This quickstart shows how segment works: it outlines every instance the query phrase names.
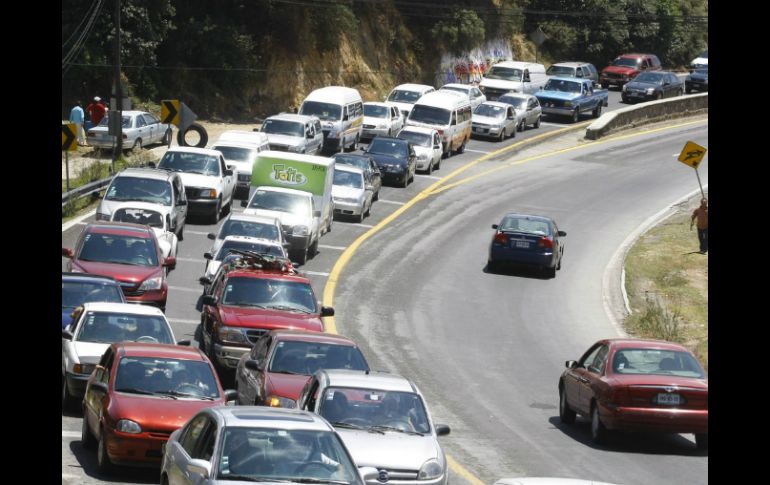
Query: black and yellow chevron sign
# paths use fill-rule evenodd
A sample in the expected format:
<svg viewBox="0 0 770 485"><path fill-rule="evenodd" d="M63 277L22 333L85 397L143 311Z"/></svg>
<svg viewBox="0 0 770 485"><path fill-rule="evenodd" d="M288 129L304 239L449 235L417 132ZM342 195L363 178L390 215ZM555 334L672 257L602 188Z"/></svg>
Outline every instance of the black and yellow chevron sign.
<svg viewBox="0 0 770 485"><path fill-rule="evenodd" d="M179 127L180 119L180 104L179 100L161 100L161 123L173 124Z"/></svg>
<svg viewBox="0 0 770 485"><path fill-rule="evenodd" d="M76 124L72 123L67 124L62 124L62 151L77 151L77 145Z"/></svg>

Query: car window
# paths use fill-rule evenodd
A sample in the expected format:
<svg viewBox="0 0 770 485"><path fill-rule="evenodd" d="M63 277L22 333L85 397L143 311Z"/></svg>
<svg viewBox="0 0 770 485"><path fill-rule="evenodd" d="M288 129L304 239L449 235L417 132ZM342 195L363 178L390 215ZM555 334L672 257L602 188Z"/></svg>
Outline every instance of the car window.
<svg viewBox="0 0 770 485"><path fill-rule="evenodd" d="M148 125L155 124L159 122L159 120L153 117L153 116L149 114L146 114L142 115L146 124Z"/></svg>
<svg viewBox="0 0 770 485"><path fill-rule="evenodd" d="M608 345L604 345L599 348L593 361L587 368L591 372L599 374L602 374L606 362L608 351Z"/></svg>
<svg viewBox="0 0 770 485"><path fill-rule="evenodd" d="M190 457L193 457L196 445L197 445L200 439L204 437L204 433L209 423L209 421L205 415L199 415L192 420L186 427L180 440L180 444L185 450Z"/></svg>
<svg viewBox="0 0 770 485"><path fill-rule="evenodd" d="M578 363L580 367L584 367L584 368L593 363L597 355L601 349L603 345L596 345L589 350L580 360Z"/></svg>
<svg viewBox="0 0 770 485"><path fill-rule="evenodd" d="M147 124L145 120L142 116L137 116L136 119L136 126L139 127L143 127Z"/></svg>

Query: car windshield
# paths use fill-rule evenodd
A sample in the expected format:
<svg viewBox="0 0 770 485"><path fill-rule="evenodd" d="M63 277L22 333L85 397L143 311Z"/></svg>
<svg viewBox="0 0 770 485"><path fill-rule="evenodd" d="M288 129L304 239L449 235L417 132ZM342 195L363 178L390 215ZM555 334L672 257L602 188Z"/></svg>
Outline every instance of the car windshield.
<svg viewBox="0 0 770 485"><path fill-rule="evenodd" d="M575 68L573 67L553 65L548 68L546 72L547 75L554 76L575 76Z"/></svg>
<svg viewBox="0 0 770 485"><path fill-rule="evenodd" d="M220 164L217 156L199 153L181 152L166 152L158 165L159 168L166 169L178 172L216 176L220 175Z"/></svg>
<svg viewBox="0 0 770 485"><path fill-rule="evenodd" d="M227 161L244 162L252 162L258 153L256 149L250 148L217 145L212 147L212 149L220 151Z"/></svg>
<svg viewBox="0 0 770 485"><path fill-rule="evenodd" d="M390 108L386 106L363 104L364 112L364 116L370 117L381 118L388 118L390 113Z"/></svg>
<svg viewBox="0 0 770 485"><path fill-rule="evenodd" d="M387 391L358 388L340 388L330 387L325 390L321 399L320 414L335 426L343 427L347 424L370 428L391 429L395 431L426 434L431 431L426 411L421 398L418 394L409 392Z"/></svg>
<svg viewBox="0 0 770 485"><path fill-rule="evenodd" d="M408 148L406 143L390 140L378 138L375 138L370 144L366 152L373 154L390 156L398 158L405 159L408 157Z"/></svg>
<svg viewBox="0 0 770 485"><path fill-rule="evenodd" d="M265 278L234 277L228 279L222 299L222 305L253 307L260 307L304 313L317 313L315 296L310 285L303 282Z"/></svg>
<svg viewBox="0 0 770 485"><path fill-rule="evenodd" d="M287 212L302 216L309 216L311 212L310 198L296 194L269 191L261 190L257 190L250 202L249 208Z"/></svg>
<svg viewBox="0 0 770 485"><path fill-rule="evenodd" d="M449 125L450 121L451 111L446 109L416 104L410 112L409 117L409 121L436 125Z"/></svg>
<svg viewBox="0 0 770 485"><path fill-rule="evenodd" d="M171 185L168 181L148 178L141 178L126 176L119 176L114 178L104 197L105 200L114 201L136 201L160 204L170 206L172 201Z"/></svg>
<svg viewBox="0 0 770 485"><path fill-rule="evenodd" d="M280 239L279 228L274 224L244 220L235 220L228 218L221 226L217 239L223 239L228 236L243 236L267 239L277 241Z"/></svg>
<svg viewBox="0 0 770 485"><path fill-rule="evenodd" d="M292 374L311 375L320 369L336 369L369 370L368 366L360 350L355 346L313 342L285 340L277 342L268 367L269 372Z"/></svg>
<svg viewBox="0 0 770 485"><path fill-rule="evenodd" d="M681 351L632 348L626 348L617 350L614 355L612 368L615 373L622 374L653 375L674 375L684 377L705 378L705 372L698 362L690 353Z"/></svg>
<svg viewBox="0 0 770 485"><path fill-rule="evenodd" d="M129 116L126 115L122 116L122 128L130 128L133 126L132 123L132 118ZM108 119L108 115L105 115L100 122L98 126L102 126L107 127L109 122Z"/></svg>
<svg viewBox="0 0 770 485"><path fill-rule="evenodd" d="M416 91L399 90L395 90L391 92L388 98L388 101L398 102L405 103L415 103L421 96L420 92Z"/></svg>
<svg viewBox="0 0 770 485"><path fill-rule="evenodd" d="M660 73L648 72L642 72L632 81L636 82L652 84L661 84L665 78L665 74Z"/></svg>
<svg viewBox="0 0 770 485"><path fill-rule="evenodd" d="M299 137L305 137L304 123L292 121L273 119L266 119L261 128L261 131L267 134L272 134Z"/></svg>
<svg viewBox="0 0 770 485"><path fill-rule="evenodd" d="M549 222L543 219L524 217L505 217L499 226L499 231L505 231L550 236L552 235Z"/></svg>
<svg viewBox="0 0 770 485"><path fill-rule="evenodd" d="M130 236L89 232L84 237L82 245L77 259L84 261L153 267L159 266L156 246L154 239Z"/></svg>
<svg viewBox="0 0 770 485"><path fill-rule="evenodd" d="M102 282L76 281L66 281L62 280L62 309L66 308L73 309L85 303L94 302L112 302L121 303L125 301L120 288L117 284L106 284Z"/></svg>
<svg viewBox="0 0 770 485"><path fill-rule="evenodd" d="M213 470L211 475L222 481L311 483L356 485L361 483L357 470L337 434L327 430L313 430L301 429L301 424L297 419L286 417L294 423L286 429L270 428L267 421L255 422L253 427L227 427L223 429L219 457L213 463L218 463L218 470Z"/></svg>
<svg viewBox="0 0 770 485"><path fill-rule="evenodd" d="M165 229L164 224L164 219L161 213L153 210L132 208L121 208L114 212L111 221L124 222L150 226L156 228Z"/></svg>
<svg viewBox="0 0 770 485"><path fill-rule="evenodd" d="M515 96L509 95L503 95L498 98L498 102L510 104L517 108L522 109L526 109L527 105L527 98L523 98Z"/></svg>
<svg viewBox="0 0 770 485"><path fill-rule="evenodd" d="M329 103L313 101L305 101L302 105L299 114L312 116L316 116L323 121L336 121L341 119L341 106Z"/></svg>
<svg viewBox="0 0 770 485"><path fill-rule="evenodd" d="M335 164L347 165L359 168L365 170L369 168L369 163L368 159L360 156L352 155L343 155L339 154L334 156Z"/></svg>
<svg viewBox="0 0 770 485"><path fill-rule="evenodd" d="M494 118L504 118L506 114L506 109L502 107L498 106L491 105L485 104L480 104L475 110L472 114Z"/></svg>
<svg viewBox="0 0 770 485"><path fill-rule="evenodd" d="M104 343L110 343L126 341L168 344L175 344L167 322L162 316L154 315L141 315L118 312L96 311L88 311L80 321L74 340L81 342Z"/></svg>
<svg viewBox="0 0 770 485"><path fill-rule="evenodd" d="M334 173L333 185L340 186L363 189L363 178L362 174L343 171L341 170L335 170Z"/></svg>
<svg viewBox="0 0 770 485"><path fill-rule="evenodd" d="M244 241L234 241L230 240L224 242L220 248L215 260L218 261L222 261L229 252L231 250L249 251L263 254L267 254L278 257L286 257L285 252L281 246Z"/></svg>
<svg viewBox="0 0 770 485"><path fill-rule="evenodd" d="M635 58L618 58L613 61L612 66L630 67L635 67L641 63L641 59Z"/></svg>
<svg viewBox="0 0 770 485"><path fill-rule="evenodd" d="M484 78L491 79L495 79L511 81L521 81L523 73L521 69L507 67L497 66L493 66L487 73Z"/></svg>
<svg viewBox="0 0 770 485"><path fill-rule="evenodd" d="M551 91L568 92L572 92L581 93L581 82L573 82L565 80L551 79L545 84L544 90Z"/></svg>
<svg viewBox="0 0 770 485"><path fill-rule="evenodd" d="M207 362L169 358L124 356L120 360L118 365L114 389L118 392L138 394L158 394L174 396L178 399L196 399L211 400L219 398L220 394L216 378L211 367Z"/></svg>
<svg viewBox="0 0 770 485"><path fill-rule="evenodd" d="M404 130L399 133L397 137L400 139L406 140L417 146L431 147L431 142L432 138L430 134L420 133Z"/></svg>

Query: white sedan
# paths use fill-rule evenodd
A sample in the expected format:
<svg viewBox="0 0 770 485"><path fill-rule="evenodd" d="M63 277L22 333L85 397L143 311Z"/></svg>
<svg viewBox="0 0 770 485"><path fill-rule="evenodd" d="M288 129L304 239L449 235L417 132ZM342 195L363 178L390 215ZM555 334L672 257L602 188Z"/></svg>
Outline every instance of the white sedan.
<svg viewBox="0 0 770 485"><path fill-rule="evenodd" d="M392 136L397 133L403 127L404 119L399 108L395 104L384 102L367 102L363 104L364 115L361 139L371 139L378 135L387 136Z"/></svg>
<svg viewBox="0 0 770 485"><path fill-rule="evenodd" d="M424 170L430 175L434 169L439 170L443 151L442 146L441 135L434 129L424 127L408 126L399 132L397 138L411 142L416 154L416 170Z"/></svg>
<svg viewBox="0 0 770 485"><path fill-rule="evenodd" d="M135 150L156 143L168 145L172 135L172 130L169 124L161 123L159 119L150 113L141 111L122 111L122 127L123 149L130 149ZM87 142L92 146L99 148L112 148L115 143L115 137L108 134L108 116L105 116L98 125L88 130L87 135Z"/></svg>
<svg viewBox="0 0 770 485"><path fill-rule="evenodd" d="M127 202L116 205L110 221L131 223L150 226L155 233L164 258L171 256L176 257L178 248L178 239L175 233L170 230L170 208L162 205L140 202Z"/></svg>
<svg viewBox="0 0 770 485"><path fill-rule="evenodd" d="M281 258L288 258L286 247L282 245L275 240L260 238L230 235L232 236L226 236L220 245L214 244L215 252L205 252L204 257L207 261L203 277L209 281L213 281L214 276L217 272L224 258L228 255L231 250L249 251L258 253L267 254ZM207 285L205 285L206 291L208 291Z"/></svg>

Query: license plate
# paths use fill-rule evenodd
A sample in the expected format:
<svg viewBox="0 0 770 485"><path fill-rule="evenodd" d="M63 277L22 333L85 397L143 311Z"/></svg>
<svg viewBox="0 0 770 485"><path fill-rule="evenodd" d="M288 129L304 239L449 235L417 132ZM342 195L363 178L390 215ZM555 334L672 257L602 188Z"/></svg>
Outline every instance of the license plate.
<svg viewBox="0 0 770 485"><path fill-rule="evenodd" d="M515 243L514 247L521 248L528 248L531 246L530 245L529 241L515 241Z"/></svg>
<svg viewBox="0 0 770 485"><path fill-rule="evenodd" d="M661 393L657 395L657 403L661 405L680 405L681 399L680 395L676 394L665 393Z"/></svg>

